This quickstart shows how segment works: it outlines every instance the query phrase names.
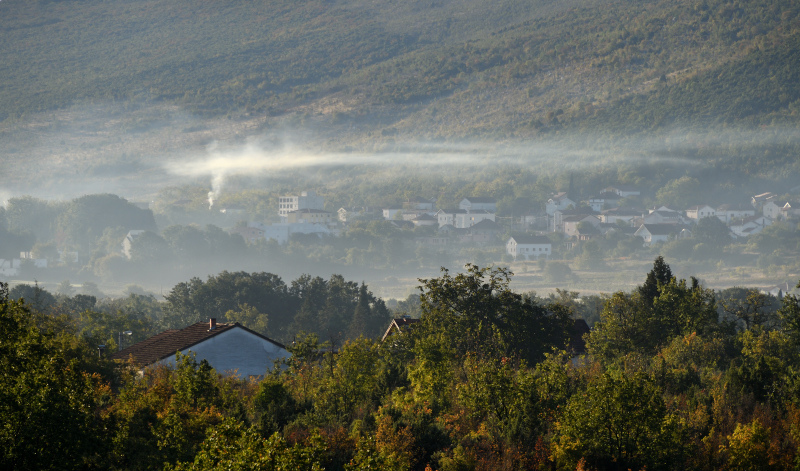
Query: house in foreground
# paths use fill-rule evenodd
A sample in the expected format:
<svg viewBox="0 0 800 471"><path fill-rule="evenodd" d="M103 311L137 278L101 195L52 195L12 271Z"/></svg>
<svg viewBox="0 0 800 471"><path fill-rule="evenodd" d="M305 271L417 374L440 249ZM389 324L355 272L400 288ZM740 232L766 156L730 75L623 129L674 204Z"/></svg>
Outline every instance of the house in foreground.
<svg viewBox="0 0 800 471"><path fill-rule="evenodd" d="M273 366L275 361L291 355L283 345L245 327L237 323L219 324L213 318L206 322L200 322L179 330L168 330L113 354L110 358L124 361L132 359L134 365L142 370L153 366L164 365L175 366L176 351L185 354L195 353L197 361L205 360L220 373L235 374L245 378L252 376L262 376Z"/></svg>

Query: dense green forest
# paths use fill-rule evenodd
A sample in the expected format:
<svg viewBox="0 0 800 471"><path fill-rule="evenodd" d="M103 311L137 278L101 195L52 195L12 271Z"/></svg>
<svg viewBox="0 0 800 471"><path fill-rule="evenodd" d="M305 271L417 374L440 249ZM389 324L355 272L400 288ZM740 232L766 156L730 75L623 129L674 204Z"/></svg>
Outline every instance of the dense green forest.
<svg viewBox="0 0 800 471"><path fill-rule="evenodd" d="M2 322L0 400L0 463L6 469L324 469L453 470L526 469L771 470L794 469L798 455L798 340L800 336L800 300L792 294L779 299L746 288L712 292L693 278L680 280L660 256L638 288L604 297L592 331L585 335L587 354L575 357L572 326L584 302L567 292L545 299L511 292L508 271L467 266L465 272L420 280L420 296L401 305L419 314L421 322L382 343L354 331L333 348L317 334L296 332L289 348L293 355L257 381L219 375L207 363L179 355L176 368L151 368L143 376L97 355L95 343L123 328L143 328L129 321L148 301L133 295L114 313L95 307L90 295L50 294L33 287L13 293L0 284L0 318ZM241 281L230 285L230 273L206 281L175 286L162 312L138 313L139 319L168 318L171 310L204 316L192 302L202 303L204 293L215 292L219 311L236 302L285 304L296 286L315 281L302 278L287 288L265 274L233 274ZM335 279L328 280L327 302L340 297ZM352 284L348 296L369 291Z"/></svg>

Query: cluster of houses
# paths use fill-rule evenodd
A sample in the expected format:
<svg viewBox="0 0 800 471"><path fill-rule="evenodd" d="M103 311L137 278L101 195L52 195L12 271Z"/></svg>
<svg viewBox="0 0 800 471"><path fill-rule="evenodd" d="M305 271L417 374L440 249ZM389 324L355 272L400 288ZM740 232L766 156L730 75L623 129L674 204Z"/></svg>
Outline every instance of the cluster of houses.
<svg viewBox="0 0 800 471"><path fill-rule="evenodd" d="M401 204L385 208L354 207L331 212L324 209L324 199L311 191L279 198L279 215L282 222L275 224L251 223L233 230L252 243L262 239L274 239L282 245L295 233L337 235L350 222L359 219L384 219L401 228L434 227L433 235L416 237L416 243L445 249L461 247L465 244L495 246L505 243L506 252L515 260L531 260L550 257L552 252L551 234L558 234L571 245L607 234L611 231L641 238L646 246L673 239L691 237L694 224L703 218L717 217L728 226L733 238L742 238L756 234L777 220L800 218L800 204L792 201L781 201L773 192L753 196L749 205L724 204L717 207L703 204L681 210L664 206L645 209L634 206L641 194L637 188L617 185L606 188L598 194L582 201L575 201L565 192L555 193L544 203L544 212L535 210L523 215L505 218L500 225L497 215L497 201L491 197L466 197L459 202L457 208L437 208L433 199L413 197Z"/></svg>
<svg viewBox="0 0 800 471"><path fill-rule="evenodd" d="M704 218L717 218L727 225L733 238L744 238L758 233L777 220L800 219L800 204L792 201L781 201L773 192L753 196L749 205L739 205L725 204L715 207L705 204L692 206L683 210L663 206L659 206L644 210L628 204L641 194L638 189L629 187L615 186L604 189L600 194L579 202L574 201L564 192L555 194L545 203L545 215L533 213L523 217L520 222L531 228L560 234L572 241L583 241L615 231L641 238L646 246L674 239L691 237L694 224ZM511 254L512 246L509 240L508 250Z"/></svg>

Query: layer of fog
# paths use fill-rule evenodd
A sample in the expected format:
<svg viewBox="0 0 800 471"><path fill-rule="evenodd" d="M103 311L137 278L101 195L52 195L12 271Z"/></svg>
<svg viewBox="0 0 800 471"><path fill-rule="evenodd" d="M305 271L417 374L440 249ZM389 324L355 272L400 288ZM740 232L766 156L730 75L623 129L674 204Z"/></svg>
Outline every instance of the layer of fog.
<svg viewBox="0 0 800 471"><path fill-rule="evenodd" d="M225 181L232 176L283 177L294 175L295 181L328 166L352 167L354 173L369 172L384 175L407 175L411 172L433 173L480 172L487 167L514 166L545 173L627 166L667 166L691 171L705 164L695 156L699 150L724 157L726 148L750 147L757 155L759 147L800 143L800 130L791 128L737 129L710 132L700 129L677 128L657 135L609 139L602 136L563 134L546 139L484 141L464 140L426 141L410 136L396 136L392 139L363 139L359 147L339 149L326 144L321 136L330 137L332 130L318 123L302 126L281 124L268 126L262 118L245 121L199 118L177 107L142 103L137 105L80 105L67 110L34 116L27 121L0 125L0 199L26 194L48 199L68 199L91 193L115 193L132 200L142 201L152 197L163 187L190 184L207 186L214 196L224 189ZM326 181L315 181L315 186L325 185Z"/></svg>

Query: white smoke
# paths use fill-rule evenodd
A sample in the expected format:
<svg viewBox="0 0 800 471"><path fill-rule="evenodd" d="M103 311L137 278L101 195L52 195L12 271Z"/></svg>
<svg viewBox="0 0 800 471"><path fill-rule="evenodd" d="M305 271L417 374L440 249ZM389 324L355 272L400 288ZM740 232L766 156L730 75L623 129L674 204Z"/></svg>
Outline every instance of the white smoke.
<svg viewBox="0 0 800 471"><path fill-rule="evenodd" d="M675 165L692 165L691 159L672 155L656 157L635 152L609 156L609 150L588 150L584 146L567 147L550 143L535 142L531 143L496 144L486 143L413 143L371 152L316 152L289 145L266 148L254 142L236 148L222 149L216 143L208 147L205 156L170 162L165 165L168 172L178 176L194 178L210 178L211 190L208 194L209 209L219 197L228 178L232 176L260 176L287 171L330 166L372 166L376 170L402 167L407 172L421 171L425 172L473 169L501 165L512 165L557 170L597 167L609 164L609 158L617 163L641 160L650 163L659 162Z"/></svg>

